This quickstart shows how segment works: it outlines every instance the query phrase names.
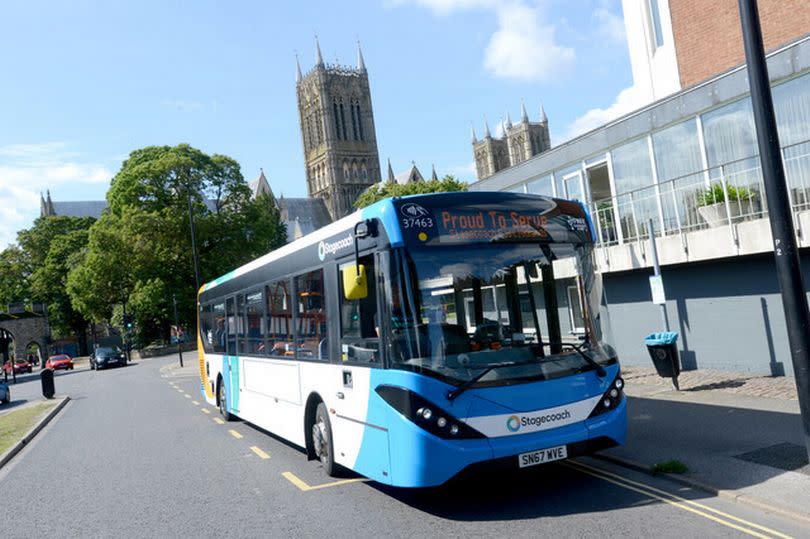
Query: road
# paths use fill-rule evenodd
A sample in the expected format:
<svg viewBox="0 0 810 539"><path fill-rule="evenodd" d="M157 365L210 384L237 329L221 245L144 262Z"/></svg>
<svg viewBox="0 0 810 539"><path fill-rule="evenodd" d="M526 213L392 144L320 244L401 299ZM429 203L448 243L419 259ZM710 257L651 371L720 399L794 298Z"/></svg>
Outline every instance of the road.
<svg viewBox="0 0 810 539"><path fill-rule="evenodd" d="M429 537L440 536L584 537L626 536L637 537L810 537L810 531L797 523L645 475L610 466L595 459L548 465L505 475L467 478L436 489L412 490L392 489L353 476L336 482L325 476L318 463L306 461L303 452L244 422L222 423L215 409L198 400L198 382L191 369L170 369L175 357L136 362L126 367L96 372L82 366L56 377L57 394L69 394L72 400L38 437L0 471L0 522L4 537L131 536L275 536ZM39 388L36 377L13 388L15 399L37 398Z"/></svg>

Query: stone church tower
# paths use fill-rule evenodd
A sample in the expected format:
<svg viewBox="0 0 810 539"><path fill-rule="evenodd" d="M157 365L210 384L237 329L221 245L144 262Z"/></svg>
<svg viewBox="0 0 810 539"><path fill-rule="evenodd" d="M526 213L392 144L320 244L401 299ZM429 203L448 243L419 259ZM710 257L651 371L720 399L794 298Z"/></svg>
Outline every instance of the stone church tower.
<svg viewBox="0 0 810 539"><path fill-rule="evenodd" d="M297 59L296 88L305 162L308 192L309 196L323 199L333 220L338 219L354 211L353 202L369 186L381 180L380 169L368 76L359 44L357 68L323 63L319 45L316 39L316 64L304 77Z"/></svg>
<svg viewBox="0 0 810 539"><path fill-rule="evenodd" d="M521 109L521 121L513 125L507 112L506 120L503 124L503 136L499 138L492 137L489 130L489 126L485 124L485 137L479 141L473 129L472 136L472 142L477 178L482 179L488 177L503 169L516 165L549 149L550 141L547 116L542 106L539 122L530 122L526 108L522 104Z"/></svg>

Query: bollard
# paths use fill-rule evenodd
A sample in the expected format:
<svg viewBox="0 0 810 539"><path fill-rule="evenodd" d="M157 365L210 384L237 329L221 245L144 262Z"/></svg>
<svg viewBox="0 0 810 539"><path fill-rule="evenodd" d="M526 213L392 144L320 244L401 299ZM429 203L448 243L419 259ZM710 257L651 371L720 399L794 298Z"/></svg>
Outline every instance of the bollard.
<svg viewBox="0 0 810 539"><path fill-rule="evenodd" d="M48 368L41 371L41 376L42 392L44 397L48 399L52 399L55 393L54 378L54 373L52 369Z"/></svg>

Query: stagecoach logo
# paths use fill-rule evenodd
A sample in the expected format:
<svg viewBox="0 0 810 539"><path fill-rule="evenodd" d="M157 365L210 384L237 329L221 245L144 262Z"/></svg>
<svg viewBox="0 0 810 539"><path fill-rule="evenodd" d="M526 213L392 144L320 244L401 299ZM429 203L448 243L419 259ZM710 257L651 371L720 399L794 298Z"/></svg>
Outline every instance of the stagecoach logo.
<svg viewBox="0 0 810 539"><path fill-rule="evenodd" d="M568 226L571 231L576 231L583 232L587 231L587 224L585 219L577 217L570 216L566 216Z"/></svg>
<svg viewBox="0 0 810 539"><path fill-rule="evenodd" d="M519 431L521 427L540 427L545 425L567 420L571 418L571 413L568 409L564 409L555 413L531 415L525 415L521 416L513 415L508 418L506 422L506 426L509 431L513 433Z"/></svg>
<svg viewBox="0 0 810 539"><path fill-rule="evenodd" d="M420 205L415 203L406 203L400 207L400 211L403 216L407 218L414 218L425 217L430 215L429 211Z"/></svg>
<svg viewBox="0 0 810 539"><path fill-rule="evenodd" d="M353 246L353 237L349 234L348 236L339 240L333 242L321 241L318 245L318 256L321 261L325 260L326 256L337 252L341 250Z"/></svg>

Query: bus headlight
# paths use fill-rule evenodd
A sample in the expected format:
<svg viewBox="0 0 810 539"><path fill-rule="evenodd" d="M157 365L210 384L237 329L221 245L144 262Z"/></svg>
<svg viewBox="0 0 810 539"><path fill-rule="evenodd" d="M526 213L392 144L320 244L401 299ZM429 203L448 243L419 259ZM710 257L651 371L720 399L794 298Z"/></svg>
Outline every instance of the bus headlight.
<svg viewBox="0 0 810 539"><path fill-rule="evenodd" d="M615 409L622 401L624 397L624 394L622 390L625 381L618 375L617 376L610 385L608 390L603 394L600 400L591 413L589 417L590 418L597 416Z"/></svg>
<svg viewBox="0 0 810 539"><path fill-rule="evenodd" d="M387 385L380 385L374 390L382 399L410 421L439 438L467 439L486 438L483 434L457 419L426 399L415 393L402 387Z"/></svg>

